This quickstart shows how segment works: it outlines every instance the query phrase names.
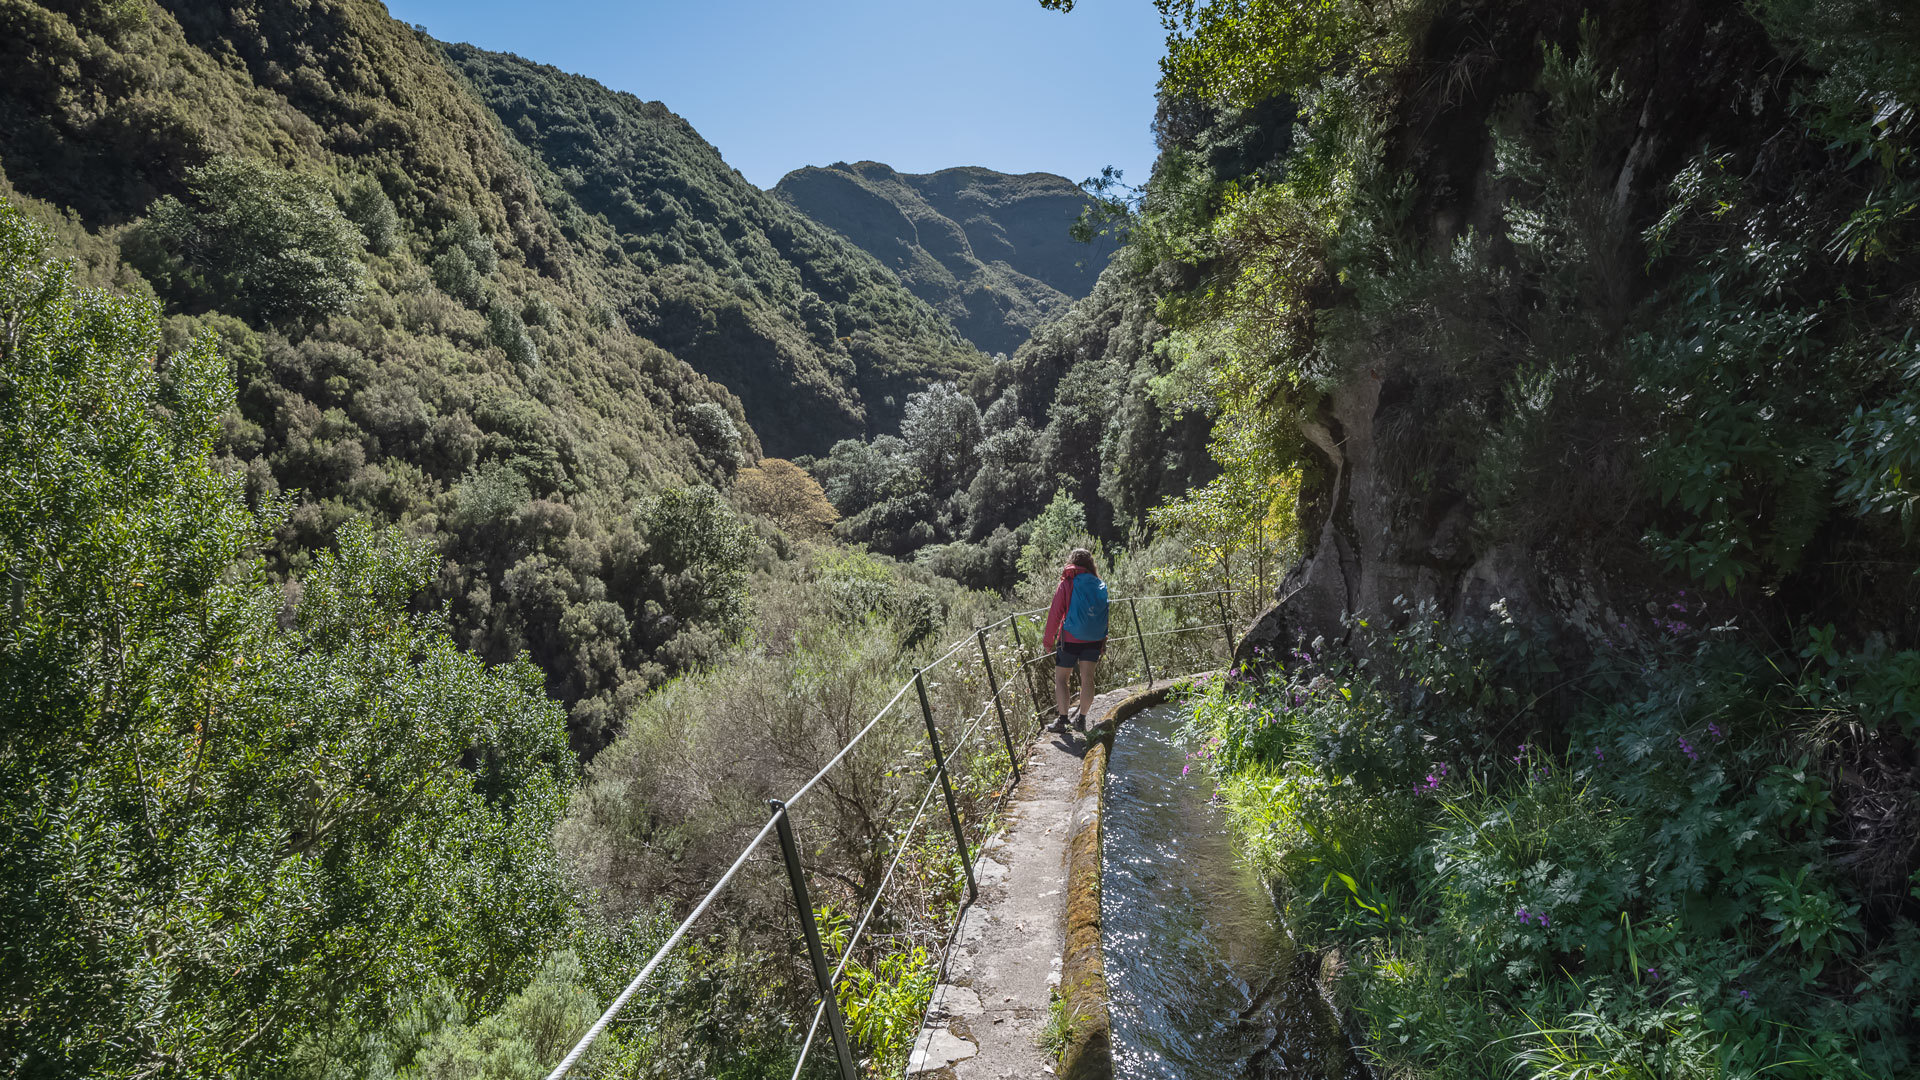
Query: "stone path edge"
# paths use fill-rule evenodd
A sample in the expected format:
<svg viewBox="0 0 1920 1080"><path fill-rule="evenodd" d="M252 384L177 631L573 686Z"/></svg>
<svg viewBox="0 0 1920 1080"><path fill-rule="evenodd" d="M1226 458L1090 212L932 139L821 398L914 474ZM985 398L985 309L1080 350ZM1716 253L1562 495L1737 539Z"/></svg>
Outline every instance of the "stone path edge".
<svg viewBox="0 0 1920 1080"><path fill-rule="evenodd" d="M1166 701L1174 690L1206 681L1213 673L1152 682L1113 705L1089 731L1089 744L1083 762L1067 844L1066 915L1061 984L1074 1035L1061 1055L1059 1074L1063 1080L1112 1080L1114 1075L1109 998L1105 972L1101 922L1102 814L1109 753L1120 723L1143 710Z"/></svg>

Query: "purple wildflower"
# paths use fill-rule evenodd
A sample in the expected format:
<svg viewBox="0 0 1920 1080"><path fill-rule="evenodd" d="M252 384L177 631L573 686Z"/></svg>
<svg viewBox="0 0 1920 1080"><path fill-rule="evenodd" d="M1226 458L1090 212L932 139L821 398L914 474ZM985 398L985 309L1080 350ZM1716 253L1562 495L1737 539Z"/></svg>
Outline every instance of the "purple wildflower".
<svg viewBox="0 0 1920 1080"><path fill-rule="evenodd" d="M1691 761L1699 761L1699 756L1693 745L1689 741L1685 736L1679 736L1678 743L1683 754Z"/></svg>
<svg viewBox="0 0 1920 1080"><path fill-rule="evenodd" d="M1739 990L1739 996L1743 1002L1751 999L1751 992L1745 989Z"/></svg>
<svg viewBox="0 0 1920 1080"><path fill-rule="evenodd" d="M1517 765L1523 764L1529 753L1528 744L1519 744L1519 753L1514 756L1511 760Z"/></svg>
<svg viewBox="0 0 1920 1080"><path fill-rule="evenodd" d="M1549 927L1550 923L1549 916L1544 913L1538 913L1537 918L1538 924L1543 928Z"/></svg>
<svg viewBox="0 0 1920 1080"><path fill-rule="evenodd" d="M1661 977L1659 972L1654 967L1648 967L1646 970L1649 980L1655 982L1659 981Z"/></svg>
<svg viewBox="0 0 1920 1080"><path fill-rule="evenodd" d="M1523 907L1518 907L1515 912L1516 916L1523 924L1528 922L1531 917L1529 912Z"/></svg>
<svg viewBox="0 0 1920 1080"><path fill-rule="evenodd" d="M1708 728L1709 733L1716 742L1724 740L1725 736L1724 732L1718 727L1717 723L1709 723Z"/></svg>
<svg viewBox="0 0 1920 1080"><path fill-rule="evenodd" d="M1607 759L1603 749L1596 745L1593 749L1593 753L1598 761L1603 762Z"/></svg>

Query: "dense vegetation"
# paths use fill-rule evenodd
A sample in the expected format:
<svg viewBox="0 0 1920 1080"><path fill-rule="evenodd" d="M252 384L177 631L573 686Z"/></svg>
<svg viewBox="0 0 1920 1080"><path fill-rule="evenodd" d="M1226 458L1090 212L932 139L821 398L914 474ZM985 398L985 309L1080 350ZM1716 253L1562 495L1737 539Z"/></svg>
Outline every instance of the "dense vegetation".
<svg viewBox="0 0 1920 1080"><path fill-rule="evenodd" d="M1919 451L1914 353L1916 28L1907 12L1861 3L1467 5L1238 3L1162 4L1176 30L1164 69L1160 163L1145 190L1106 207L1132 238L1121 257L1154 299L1175 361L1160 390L1216 406L1221 489L1297 493L1302 561L1284 587L1291 600L1256 627L1238 674L1199 702L1196 727L1250 851L1280 888L1295 932L1343 953L1343 994L1388 1076L1897 1076L1916 1068L1914 933L1920 905L1913 785L1920 697L1920 554L1911 522Z"/></svg>
<svg viewBox="0 0 1920 1080"><path fill-rule="evenodd" d="M1039 327L1092 289L1114 246L1109 237L1096 244L1076 243L1071 228L1088 208L1089 197L1066 178L1047 174L1008 175L977 167L953 168L925 175L902 174L876 161L798 169L783 177L772 192L814 220L839 232L895 272L903 282L984 353L1012 353Z"/></svg>
<svg viewBox="0 0 1920 1080"><path fill-rule="evenodd" d="M246 506L241 475L219 467L211 452L236 391L210 334L152 364L162 336L153 304L73 288L59 267L40 261L45 238L0 206L0 373L1 569L11 586L0 678L0 845L9 928L0 967L11 1004L0 1051L16 1076L216 1075L291 1056L336 1029L383 1022L395 999L443 986L458 1009L489 1010L568 940L572 902L550 836L578 774L559 710L525 663L492 668L454 646L441 617L408 609L438 561L421 542L357 522L293 584L272 581L260 553L288 505Z"/></svg>
<svg viewBox="0 0 1920 1080"><path fill-rule="evenodd" d="M460 643L494 664L528 655L568 710L576 750L602 745L633 698L673 673L715 658L741 627L740 567L709 572L697 561L732 559L732 510L714 493L653 496L695 484L725 490L762 445L824 450L838 437L888 430L908 393L935 379L967 375L979 356L870 257L742 181L685 123L664 109L513 58L438 45L367 4L350 1L251 14L209 5L72 9L11 2L0 8L7 60L0 88L0 190L50 226L86 281L161 299L169 347L211 331L236 370L240 396L216 449L245 473L251 503L292 496L268 559L275 573L298 573L356 515L402 526L442 556L431 587ZM707 537L693 544L667 534L684 526Z"/></svg>
<svg viewBox="0 0 1920 1080"><path fill-rule="evenodd" d="M1118 592L1223 582L1290 599L1253 623L1238 672L1197 702L1195 729L1252 855L1278 884L1296 933L1342 952L1342 988L1380 1065L1394 1076L1890 1076L1916 1069L1920 686L1920 357L1914 346L1920 28L1868 0L1408 2L1161 1L1170 25L1154 177L1085 218L1127 241L1089 294L988 363L941 316L998 273L1047 274L983 256L963 184L862 172L956 229L970 251L891 240L932 307L871 255L746 184L666 109L518 59L430 41L369 4L43 6L0 0L0 567L11 605L0 660L0 808L9 934L0 950L0 1060L20 1075L536 1076L785 793L929 655L1003 602L1043 599L1062 548L1091 543ZM791 1069L809 992L773 864L755 868L587 1068L596 1075L760 1076ZM955 892L950 853L935 836L914 847L842 995L875 1069L897 1062ZM804 826L829 931L873 898L918 768L907 723L875 737ZM961 796L977 825L1000 781L987 755L965 761ZM943 718L972 709L971 671L930 686Z"/></svg>
<svg viewBox="0 0 1920 1080"><path fill-rule="evenodd" d="M649 552L692 569L633 583L656 608L691 590L752 629L725 666L679 679L634 705L624 735L581 776L561 708L525 659L493 667L457 645L447 607L420 608L443 561L421 539L356 518L299 571L274 572L275 530L296 507L285 497L248 505L246 473L215 452L238 393L212 333L168 349L155 303L72 286L66 266L44 259L47 235L0 205L0 479L0 576L12 584L0 671L0 854L10 926L0 964L12 1010L0 1025L0 1060L20 1076L514 1077L545 1074L658 940L662 923L703 891L778 796L823 764L939 643L963 637L991 599L866 555L799 541L825 499L772 458L753 469L791 498L745 529L710 489L667 490L641 504ZM696 944L651 986L648 1001L585 1062L583 1075L763 1075L790 1070L812 992L777 863L755 865ZM940 938L959 896L945 832L918 836L885 917L851 968L845 1008L876 1061L897 1060L930 990L927 944ZM833 933L878 891L877 865L922 774L899 766L924 736L914 716L872 738L803 815L824 914ZM964 807L979 821L1005 770L998 744L950 745ZM949 726L978 699L978 659L929 679L933 702ZM1008 671L1012 641L994 642Z"/></svg>
<svg viewBox="0 0 1920 1080"><path fill-rule="evenodd" d="M792 631L773 598L810 591L811 537L833 519L816 483L762 450L740 401L710 375L759 383L778 407L817 401L818 428L769 427L803 448L870 431L929 377L968 375L978 355L871 258L740 181L677 117L578 81L551 85L553 130L584 100L606 125L605 146L550 164L530 120L510 133L436 44L361 2L280 7L0 5L0 406L8 481L0 561L12 607L1 662L0 795L10 932L0 960L0 1061L20 1076L496 1076L542 1072L617 988L663 913L698 883L600 892L554 845L586 755L608 742L649 689L737 650L786 652ZM863 585L878 650L903 665L959 612L953 586L876 562ZM753 1047L666 1025L622 1032L590 1067L685 1069L706 1053L792 1055L791 1021L772 1021ZM591 188L656 143L649 184L687 202L678 225L645 230ZM797 1007L805 984L765 949L711 954L755 1003ZM714 986L696 963L664 990L696 1017ZM469 53L491 94L537 68Z"/></svg>

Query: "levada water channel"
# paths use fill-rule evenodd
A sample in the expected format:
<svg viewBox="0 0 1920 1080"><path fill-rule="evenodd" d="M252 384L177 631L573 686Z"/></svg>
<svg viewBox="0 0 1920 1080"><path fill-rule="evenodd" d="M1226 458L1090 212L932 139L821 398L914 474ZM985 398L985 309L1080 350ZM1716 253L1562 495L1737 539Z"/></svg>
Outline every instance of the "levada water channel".
<svg viewBox="0 0 1920 1080"><path fill-rule="evenodd" d="M1125 721L1111 751L1103 823L1102 918L1116 1073L1119 1080L1217 1080L1221 1078L1351 1080L1366 1078L1313 983L1312 957L1297 955L1259 878L1232 852L1223 817L1212 801L1213 785L1200 767L1189 769L1178 735L1184 717L1179 705L1161 705Z"/></svg>

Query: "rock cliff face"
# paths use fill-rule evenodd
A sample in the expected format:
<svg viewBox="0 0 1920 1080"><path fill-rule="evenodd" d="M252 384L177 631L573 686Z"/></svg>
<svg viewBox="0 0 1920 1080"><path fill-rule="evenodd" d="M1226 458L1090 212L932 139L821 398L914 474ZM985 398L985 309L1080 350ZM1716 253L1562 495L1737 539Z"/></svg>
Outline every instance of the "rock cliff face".
<svg viewBox="0 0 1920 1080"><path fill-rule="evenodd" d="M1089 198L1065 177L1042 173L1011 175L980 168L955 168L924 175L902 174L881 163L864 162L798 170L781 179L773 193L812 219L840 233L894 271L914 294L932 305L981 351L1011 353L1043 322L1075 299L1088 295L1113 249L1108 240L1083 245L1069 237L1068 230Z"/></svg>
<svg viewBox="0 0 1920 1080"><path fill-rule="evenodd" d="M1515 617L1568 631L1566 644L1638 632L1657 593L1690 584L1670 559L1656 558L1644 538L1674 523L1674 505L1651 495L1646 451L1664 405L1636 353L1687 316L1683 280L1702 266L1650 255L1647 233L1676 202L1675 177L1707 155L1758 205L1799 200L1814 221L1824 191L1847 188L1846 164L1793 113L1798 71L1745 4L1721 0L1666 4L1618 2L1453 6L1427 29L1394 97L1383 160L1407 180L1397 231L1406 251L1436 262L1478 246L1482 274L1400 298L1396 311L1361 315L1382 327L1350 350L1342 377L1300 424L1313 453L1300 514L1307 550L1240 648L1322 639L1360 645L1348 616L1391 620L1402 605L1427 602L1449 617L1483 618L1497 600ZM1827 516L1825 496L1813 500L1806 552L1764 583L1754 573L1718 602L1752 628L1835 616L1840 596L1864 597L1853 618L1891 629L1912 621L1898 609L1911 584L1873 582L1816 553L1862 542ZM1517 240L1519 215L1549 206L1541 178L1511 163L1526 142L1562 172L1570 242L1555 270ZM1542 77L1549 48L1589 64L1596 89L1584 115L1562 116ZM1531 429L1519 380L1552 364L1556 347L1579 389L1563 381ZM1323 329L1330 311L1351 319L1359 303L1351 291L1331 285L1315 306ZM1844 270L1816 261L1817 280L1795 282L1809 296L1845 285ZM1530 440L1504 489L1487 478L1516 443ZM1790 506L1757 502L1754 528L1782 529ZM1578 274L1573 299L1555 298L1551 273ZM1757 391L1749 407L1768 416Z"/></svg>

